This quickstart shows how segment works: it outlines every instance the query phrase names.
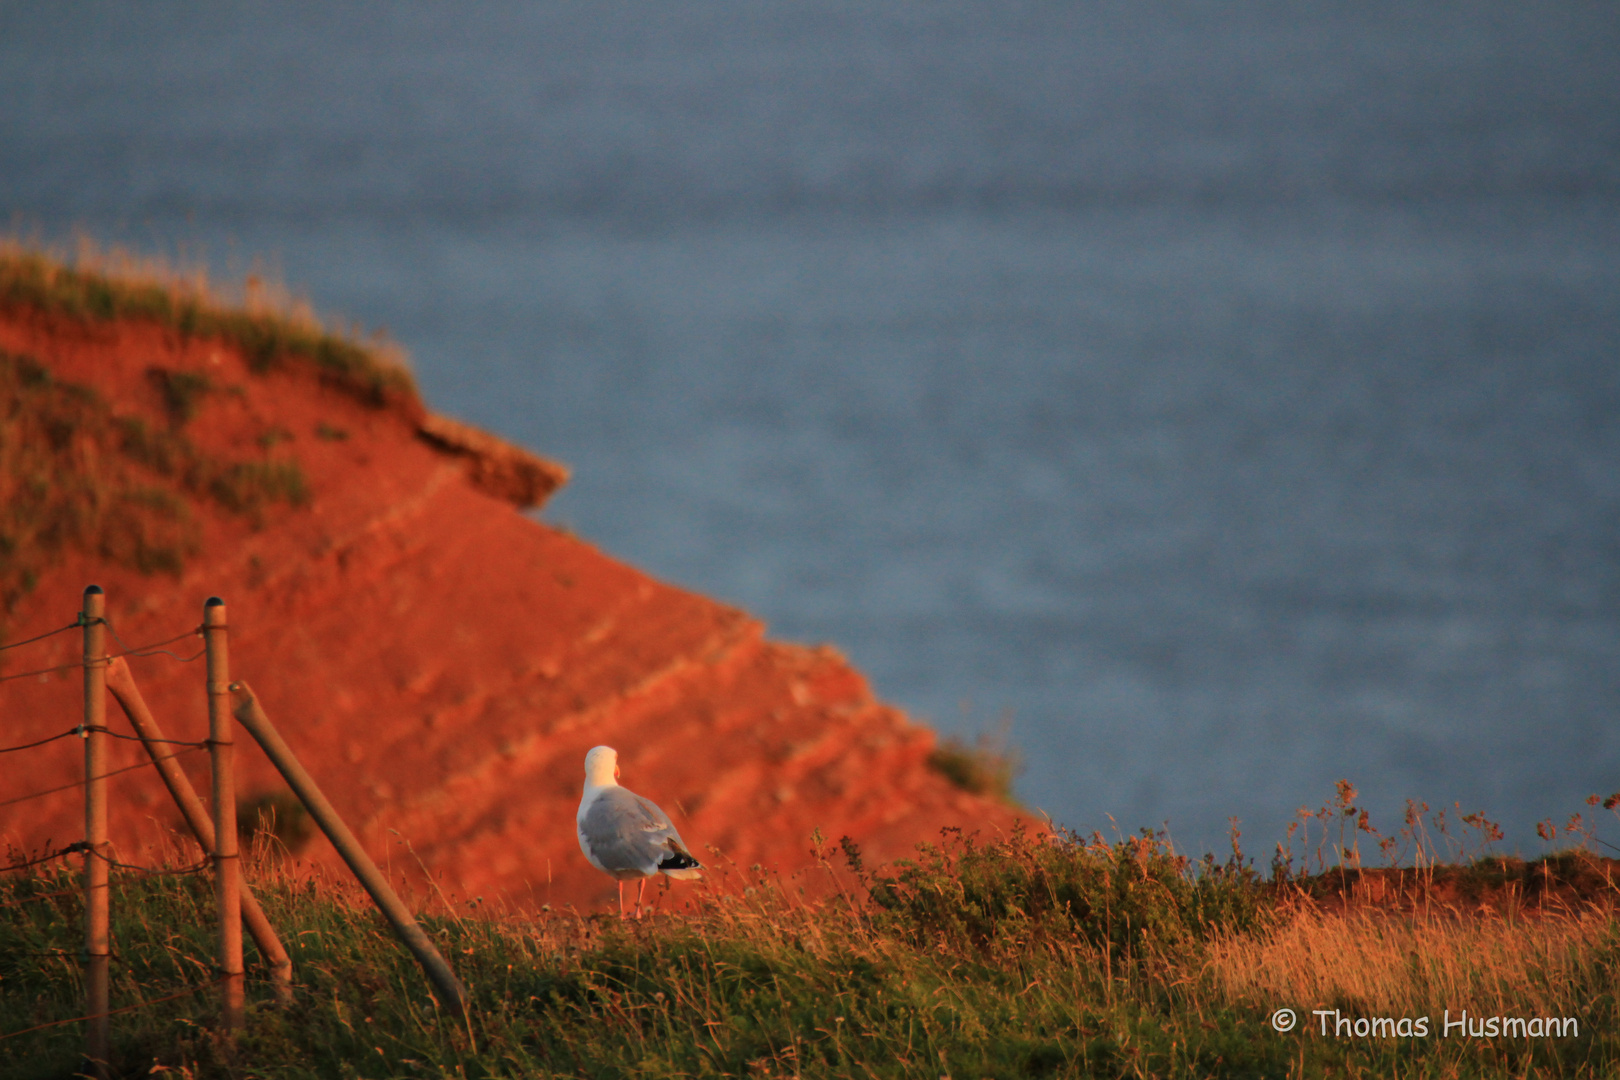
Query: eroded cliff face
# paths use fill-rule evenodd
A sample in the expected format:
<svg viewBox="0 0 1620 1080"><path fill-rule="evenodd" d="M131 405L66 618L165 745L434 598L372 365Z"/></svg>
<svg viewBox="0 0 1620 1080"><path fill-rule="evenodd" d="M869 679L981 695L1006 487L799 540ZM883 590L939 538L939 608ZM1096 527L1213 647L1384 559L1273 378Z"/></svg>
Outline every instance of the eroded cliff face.
<svg viewBox="0 0 1620 1080"><path fill-rule="evenodd" d="M14 306L0 308L0 351L34 360L58 382L92 387L112 416L176 435L215 460L297 472L300 492L244 510L199 498L187 513L193 541L179 571L145 573L96 551L65 550L6 615L8 641L71 623L87 583L103 585L114 630L131 647L194 628L209 595L228 602L232 675L251 682L266 710L357 834L396 877L416 868L401 839L451 894L597 907L614 896L614 884L587 865L573 836L585 750L602 742L619 748L624 784L664 805L701 857L710 845L734 863L797 870L810 864L810 832L857 838L870 861L902 857L945 825L990 830L1011 827L1013 810L959 790L927 765L934 735L874 698L863 678L833 650L772 642L747 614L662 583L521 512L565 479L565 470L487 436L430 416L410 399L378 402L297 365L258 373L239 347L144 320L91 323ZM23 743L71 728L81 713L81 672L67 668L0 683L0 745ZM172 739L206 738L203 664L160 655L130 658L145 696ZM127 858L179 821L149 766L112 779L113 838ZM0 807L0 835L23 849L70 842L83 834L81 793L73 789ZM0 760L0 803L81 778L79 742L67 739ZM74 631L1 654L0 676L75 663L81 640ZM244 732L238 750L238 790L248 796L284 787ZM114 743L113 769L145 760L138 744ZM201 792L207 790L205 754L181 757ZM303 857L336 866L335 853L318 837ZM85 435L67 435L82 456L103 452ZM186 657L201 647L190 638L168 647ZM192 388L177 410L174 386ZM109 703L113 730L128 728Z"/></svg>

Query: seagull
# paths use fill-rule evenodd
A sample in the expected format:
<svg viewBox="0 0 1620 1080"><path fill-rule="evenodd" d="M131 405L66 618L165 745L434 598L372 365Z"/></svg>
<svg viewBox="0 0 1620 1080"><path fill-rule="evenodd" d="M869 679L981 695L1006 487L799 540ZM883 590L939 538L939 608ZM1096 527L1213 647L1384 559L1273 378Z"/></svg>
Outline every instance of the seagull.
<svg viewBox="0 0 1620 1080"><path fill-rule="evenodd" d="M578 839L583 852L591 864L618 881L620 918L624 918L623 885L627 879L640 879L635 916L640 919L646 880L658 872L677 879L700 879L701 864L692 856L667 815L657 805L617 784L619 771L616 749L600 745L587 752L583 794L577 816Z"/></svg>

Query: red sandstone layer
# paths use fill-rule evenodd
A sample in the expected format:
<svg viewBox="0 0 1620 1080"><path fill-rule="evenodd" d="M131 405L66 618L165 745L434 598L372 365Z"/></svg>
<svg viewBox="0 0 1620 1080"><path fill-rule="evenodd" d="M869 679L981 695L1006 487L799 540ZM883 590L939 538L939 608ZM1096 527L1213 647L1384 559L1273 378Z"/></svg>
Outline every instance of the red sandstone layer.
<svg viewBox="0 0 1620 1080"><path fill-rule="evenodd" d="M833 650L772 642L747 614L662 583L517 510L567 475L512 447L405 407L376 408L300 369L254 375L234 349L139 322L97 327L15 312L0 315L0 348L34 357L60 379L93 386L119 413L168 422L149 368L204 372L217 387L183 431L202 449L235 457L263 456L261 437L286 431L274 453L299 461L313 496L306 507L279 509L262 525L202 506L202 548L178 576L147 576L70 552L6 619L14 641L72 622L85 584L103 585L113 626L129 645L171 637L197 624L207 596L228 601L232 674L251 682L272 719L358 835L398 876L411 860L394 836L405 839L448 892L598 906L614 895L614 884L586 864L574 835L585 750L602 742L618 747L626 785L664 805L700 856L710 844L738 865L760 863L790 872L808 865L811 830L857 838L871 861L903 857L943 826L1004 829L1015 819L1010 808L960 791L926 764L935 736L874 698L863 677ZM46 737L78 723L82 674L74 668L0 684L0 746ZM130 660L136 678L171 739L207 737L203 665L158 656ZM179 819L149 766L112 779L113 838L127 858ZM73 789L0 807L0 836L29 849L82 836L82 794ZM81 778L80 743L67 739L0 760L0 803ZM2 675L76 662L81 642L76 631L3 654ZM239 734L238 789L246 796L283 787L255 745ZM113 769L144 760L138 744L114 742ZM205 754L182 757L200 791L207 791ZM318 838L305 856L335 866L337 856ZM201 643L190 638L170 648L189 656ZM109 702L112 729L128 728Z"/></svg>

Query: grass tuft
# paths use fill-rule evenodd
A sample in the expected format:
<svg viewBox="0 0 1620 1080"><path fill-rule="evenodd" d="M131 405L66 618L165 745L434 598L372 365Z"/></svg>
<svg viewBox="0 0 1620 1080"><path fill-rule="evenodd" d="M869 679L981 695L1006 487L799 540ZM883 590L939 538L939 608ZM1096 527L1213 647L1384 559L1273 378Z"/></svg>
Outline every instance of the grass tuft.
<svg viewBox="0 0 1620 1080"><path fill-rule="evenodd" d="M200 269L184 273L156 260L142 260L124 252L100 250L83 241L73 260L12 241L0 242L0 308L26 309L83 324L135 320L153 322L187 338L215 339L241 350L251 369L261 374L294 364L313 368L325 378L375 406L397 401L416 403L420 398L400 350L382 339L365 341L325 326L306 305L251 275L235 296L223 295ZM181 383L163 388L173 413L184 414L205 387L187 381L196 377L170 372L164 377Z"/></svg>
<svg viewBox="0 0 1620 1080"><path fill-rule="evenodd" d="M290 789L283 788L261 793L251 798L238 801L237 818L242 840L247 844L258 844L261 855L278 858L299 854L314 837L315 825L304 805Z"/></svg>
<svg viewBox="0 0 1620 1080"><path fill-rule="evenodd" d="M1008 947L1020 949L1053 942L1082 941L1114 964L1129 965L1156 953L1205 941L1218 931L1252 931L1265 920L1252 872L1236 864L1198 866L1175 852L1164 835L1148 831L1112 844L1095 834L1089 841L1067 833L1033 836L1021 828L1005 839L983 843L957 829L947 829L940 844L920 845L918 859L897 863L890 874L869 882L872 901L889 917L883 923L912 942L946 941L988 949ZM845 846L853 870L860 862Z"/></svg>
<svg viewBox="0 0 1620 1080"><path fill-rule="evenodd" d="M974 744L970 745L953 736L943 738L928 758L928 765L959 788L970 793L991 798L1008 805L1018 805L1013 793L1013 783L1023 767L1017 752L1009 747L1003 733L999 735L980 735Z"/></svg>

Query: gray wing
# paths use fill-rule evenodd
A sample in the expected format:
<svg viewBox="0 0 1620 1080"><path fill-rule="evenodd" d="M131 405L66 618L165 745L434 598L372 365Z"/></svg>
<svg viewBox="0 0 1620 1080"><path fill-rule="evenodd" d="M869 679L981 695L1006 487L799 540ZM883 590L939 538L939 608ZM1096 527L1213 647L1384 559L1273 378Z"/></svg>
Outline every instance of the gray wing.
<svg viewBox="0 0 1620 1080"><path fill-rule="evenodd" d="M591 855L610 873L637 873L649 876L659 871L660 865L673 855L685 853L685 845L666 815L653 803L621 787L604 790L589 808L580 827L582 837L589 846Z"/></svg>

